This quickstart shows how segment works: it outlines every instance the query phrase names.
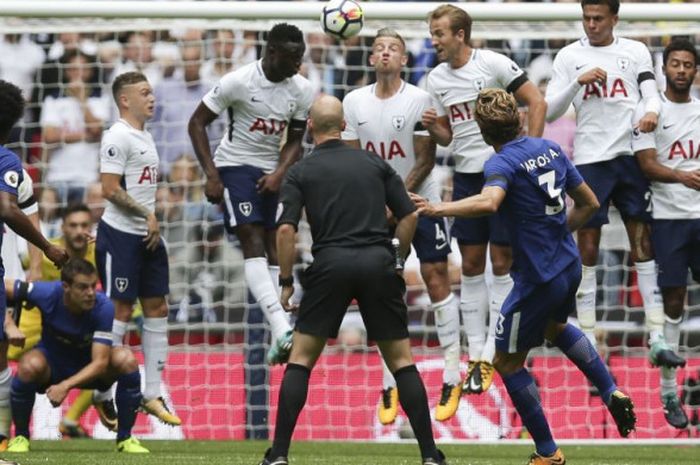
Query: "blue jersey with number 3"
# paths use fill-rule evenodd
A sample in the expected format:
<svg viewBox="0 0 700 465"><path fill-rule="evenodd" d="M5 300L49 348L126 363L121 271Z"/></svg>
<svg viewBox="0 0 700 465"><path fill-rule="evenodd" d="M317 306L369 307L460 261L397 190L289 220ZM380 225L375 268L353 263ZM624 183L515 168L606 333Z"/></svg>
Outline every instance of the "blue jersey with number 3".
<svg viewBox="0 0 700 465"><path fill-rule="evenodd" d="M485 185L502 187L507 193L499 211L506 222L513 250L513 267L514 279L536 283L547 282L560 273L578 257L578 251L572 236L567 227L566 218L565 192L580 185L584 180L556 143L545 139L522 137L506 144L486 162L484 169Z"/></svg>

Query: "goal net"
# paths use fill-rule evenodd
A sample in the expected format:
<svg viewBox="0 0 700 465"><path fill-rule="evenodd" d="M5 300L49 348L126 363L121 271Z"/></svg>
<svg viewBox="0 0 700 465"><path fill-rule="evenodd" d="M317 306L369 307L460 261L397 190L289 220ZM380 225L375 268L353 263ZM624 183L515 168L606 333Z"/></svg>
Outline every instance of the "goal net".
<svg viewBox="0 0 700 465"><path fill-rule="evenodd" d="M259 58L264 42L264 32L281 19L298 25L306 34L307 51L302 70L318 91L340 96L374 79L367 61L372 34L380 27L392 26L406 37L410 56L404 79L420 86L435 61L423 15L405 19L403 2L394 4L396 16L371 17L375 4L367 4L365 27L361 36L340 44L321 33L317 18L322 5L312 5L314 13L300 16L298 10L311 11L309 3L279 2L276 19L257 19L241 14L213 19L196 3L183 19L145 13L140 19L107 13L68 17L59 9L62 2L53 2L57 13L33 16L30 11L1 18L0 77L21 86L28 101L26 116L12 136L10 147L20 154L34 180L44 234L55 237L60 234L60 210L70 201L86 202L98 220L104 205L97 183L99 134L118 117L109 92L112 79L122 71L139 69L148 76L157 97L156 115L149 125L161 155L157 212L170 253L170 354L164 374L164 389L183 426L170 429L141 415L135 433L140 437L207 439L265 438L273 432L278 391L283 369L264 365L270 338L260 310L249 297L244 280L242 254L236 240L225 235L220 207L209 205L203 195L203 179L187 135L187 120L203 95L225 73ZM639 418L636 439L697 438L699 434L700 384L700 287L690 284L679 350L689 363L677 372L680 394L693 427L679 432L666 424L660 400L658 370L649 367L641 304L624 229L618 219L605 228L598 270L597 316L599 323L599 346L618 384L633 398ZM392 440L410 436L410 427L401 412L394 425L382 426L376 416L382 385L381 365L376 347L367 341L356 310L351 307L338 340L332 340L312 374L307 406L300 417L295 438L341 440ZM538 383L544 407L556 438L562 439L617 439L616 428L600 399L581 374L556 348L534 349L528 363ZM476 14L472 44L504 53L528 70L531 80L543 88L551 74L551 60L562 46L583 35L577 13L554 21L547 18L547 5L526 4L543 8L541 16L530 20L482 19ZM444 440L527 438L499 376L485 395L463 397L455 417L444 423L434 422L435 435ZM434 411L442 382L442 358L425 289L415 263L407 270L410 331L413 349ZM696 36L700 31L697 13L683 21L625 21L624 8L617 34L642 40L652 50L660 77L659 53L672 35ZM34 437L58 438L57 424L62 413L39 401L33 422ZM571 153L575 121L567 116L547 129ZM448 151L440 151L436 162L446 195L450 193L451 161ZM81 422L94 437L111 437L91 411ZM300 229L299 267L311 260L308 230ZM227 126L225 115L210 126L211 144L215 146ZM135 351L141 351L137 320L127 336ZM459 293L459 257L452 258L454 292ZM183 2L127 2L136 8L148 3L166 9ZM85 100L91 117L85 115L77 101ZM114 2L84 2L93 5Z"/></svg>

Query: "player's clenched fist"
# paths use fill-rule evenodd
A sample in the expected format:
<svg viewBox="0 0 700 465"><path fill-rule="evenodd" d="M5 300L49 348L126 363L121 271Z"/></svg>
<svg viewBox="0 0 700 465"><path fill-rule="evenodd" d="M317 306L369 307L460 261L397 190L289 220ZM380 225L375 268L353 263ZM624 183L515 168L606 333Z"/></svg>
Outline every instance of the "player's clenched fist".
<svg viewBox="0 0 700 465"><path fill-rule="evenodd" d="M58 247L54 245L49 245L44 252L47 258L53 262L57 268L61 267L68 261L69 257L66 251L62 248Z"/></svg>
<svg viewBox="0 0 700 465"><path fill-rule="evenodd" d="M205 186L205 195L208 201L213 204L218 204L222 201L223 197L224 188L221 180L217 177L208 177Z"/></svg>
<svg viewBox="0 0 700 465"><path fill-rule="evenodd" d="M595 83L602 84L607 81L607 72L601 68L597 67L585 72L579 76L577 80L580 85L585 85Z"/></svg>
<svg viewBox="0 0 700 465"><path fill-rule="evenodd" d="M433 128L436 125L438 117L437 112L435 108L429 108L423 112L421 120L423 126L427 129Z"/></svg>

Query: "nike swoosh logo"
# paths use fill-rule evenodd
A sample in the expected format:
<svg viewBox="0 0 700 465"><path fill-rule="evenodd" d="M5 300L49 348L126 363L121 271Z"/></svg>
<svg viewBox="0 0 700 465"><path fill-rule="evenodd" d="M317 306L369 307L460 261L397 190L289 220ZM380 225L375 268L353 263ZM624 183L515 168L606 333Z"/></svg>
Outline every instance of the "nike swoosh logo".
<svg viewBox="0 0 700 465"><path fill-rule="evenodd" d="M437 93L442 97L444 97L448 92L449 91L445 91Z"/></svg>
<svg viewBox="0 0 700 465"><path fill-rule="evenodd" d="M369 121L361 121L363 122L358 122L358 126L361 126L367 123Z"/></svg>
<svg viewBox="0 0 700 465"><path fill-rule="evenodd" d="M440 250L446 247L447 246L447 242L443 242L443 243L435 246L436 250Z"/></svg>
<svg viewBox="0 0 700 465"><path fill-rule="evenodd" d="M264 101L259 99L258 99L255 97L251 97L251 101L255 103L260 103Z"/></svg>
<svg viewBox="0 0 700 465"><path fill-rule="evenodd" d="M581 65L577 65L576 64L575 69L578 70L586 66L588 64L582 64Z"/></svg>
<svg viewBox="0 0 700 465"><path fill-rule="evenodd" d="M475 382L474 378L472 376L469 381L469 386L470 390L474 392L478 392L481 388L481 386Z"/></svg>
<svg viewBox="0 0 700 465"><path fill-rule="evenodd" d="M663 125L662 127L664 130L669 128L675 124L673 123L671 124Z"/></svg>
<svg viewBox="0 0 700 465"><path fill-rule="evenodd" d="M143 154L147 153L147 150L142 150L141 152L140 150L140 155L145 155Z"/></svg>

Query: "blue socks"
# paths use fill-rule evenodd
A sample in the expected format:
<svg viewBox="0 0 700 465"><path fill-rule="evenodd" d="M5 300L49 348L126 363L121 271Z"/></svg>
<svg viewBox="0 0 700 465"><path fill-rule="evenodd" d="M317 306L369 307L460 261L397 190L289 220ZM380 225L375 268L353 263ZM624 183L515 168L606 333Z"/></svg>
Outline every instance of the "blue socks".
<svg viewBox="0 0 700 465"><path fill-rule="evenodd" d="M115 396L118 420L117 442L123 441L131 436L131 430L135 422L137 413L142 397L140 386L140 375L138 370L131 373L120 375L117 379L116 396Z"/></svg>
<svg viewBox="0 0 700 465"><path fill-rule="evenodd" d="M503 381L512 401L522 420L523 424L531 435L535 443L537 453L543 456L550 456L556 451L557 447L554 441L547 421L542 409L540 398L535 384L533 379L524 367L510 375L502 376Z"/></svg>
<svg viewBox="0 0 700 465"><path fill-rule="evenodd" d="M606 405L609 403L612 393L616 391L617 387L606 367L604 363L591 343L579 329L567 323L565 328L553 343L568 357L600 392L601 398Z"/></svg>
<svg viewBox="0 0 700 465"><path fill-rule="evenodd" d="M23 436L29 439L29 427L30 419L34 404L36 394L39 388L37 384L24 382L17 377L13 378L11 386L11 403L12 417L15 428L15 436Z"/></svg>

